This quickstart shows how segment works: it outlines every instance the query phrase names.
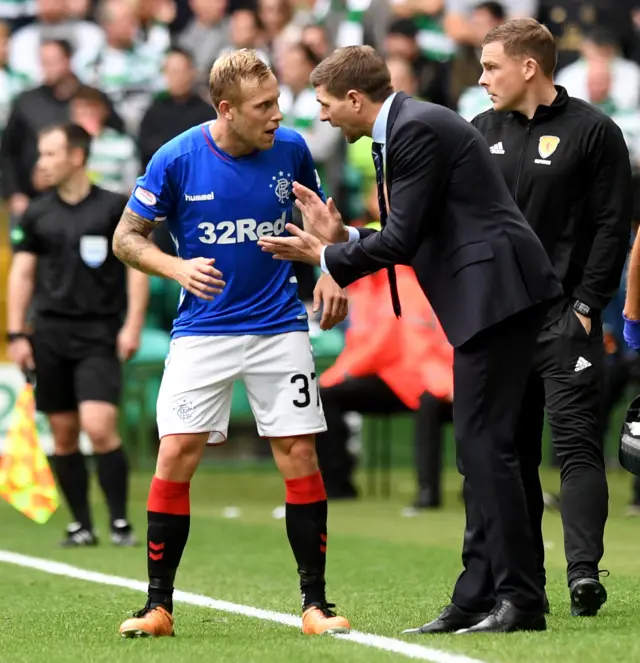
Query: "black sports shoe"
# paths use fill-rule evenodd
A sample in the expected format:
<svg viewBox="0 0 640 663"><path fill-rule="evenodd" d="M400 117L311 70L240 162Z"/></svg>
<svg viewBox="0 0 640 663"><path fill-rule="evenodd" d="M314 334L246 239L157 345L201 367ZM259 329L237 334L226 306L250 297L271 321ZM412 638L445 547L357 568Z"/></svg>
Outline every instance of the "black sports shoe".
<svg viewBox="0 0 640 663"><path fill-rule="evenodd" d="M138 540L130 524L125 520L117 520L112 523L111 541L114 545L122 547L134 547L138 545Z"/></svg>
<svg viewBox="0 0 640 663"><path fill-rule="evenodd" d="M94 532L84 527L79 522L73 522L66 527L66 537L58 544L62 547L72 547L95 546L98 544L98 539Z"/></svg>
<svg viewBox="0 0 640 663"><path fill-rule="evenodd" d="M571 616L593 616L597 615L598 611L607 599L607 593L603 584L599 581L598 577L578 577L570 582ZM598 571L598 575L609 575L609 571Z"/></svg>

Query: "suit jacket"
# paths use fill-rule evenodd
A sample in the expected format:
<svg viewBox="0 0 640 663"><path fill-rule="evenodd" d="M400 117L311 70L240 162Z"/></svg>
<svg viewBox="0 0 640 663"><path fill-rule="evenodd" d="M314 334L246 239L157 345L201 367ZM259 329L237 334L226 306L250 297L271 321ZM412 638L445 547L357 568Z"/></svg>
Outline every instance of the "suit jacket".
<svg viewBox="0 0 640 663"><path fill-rule="evenodd" d="M361 240L328 246L324 255L328 270L341 287L382 268L396 264L411 265L451 344L458 348L481 331L536 304L562 297L561 284L541 243L522 215L512 197L482 135L469 123L447 108L416 100L399 92L392 102L387 125L385 170L390 206L387 224L381 231L360 230Z"/></svg>

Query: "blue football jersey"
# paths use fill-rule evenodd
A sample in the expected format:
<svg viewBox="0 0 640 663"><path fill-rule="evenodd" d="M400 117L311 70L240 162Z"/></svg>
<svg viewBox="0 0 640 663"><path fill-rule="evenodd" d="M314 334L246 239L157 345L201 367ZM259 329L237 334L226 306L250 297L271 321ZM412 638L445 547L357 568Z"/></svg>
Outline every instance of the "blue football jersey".
<svg viewBox="0 0 640 663"><path fill-rule="evenodd" d="M192 128L164 145L152 158L144 175L139 178L128 203L134 212L148 219L166 222L179 256L185 259L200 257L213 258L226 283L223 293L208 302L182 290L171 336L213 335L276 334L309 329L306 310L297 293L297 284L291 262L274 259L257 245L258 238L267 235L287 235L284 225L291 220L294 201L291 186L293 181L298 181L325 198L310 152L303 138L293 130L281 128L276 131L274 146L236 159L223 151L213 142L209 122Z"/></svg>

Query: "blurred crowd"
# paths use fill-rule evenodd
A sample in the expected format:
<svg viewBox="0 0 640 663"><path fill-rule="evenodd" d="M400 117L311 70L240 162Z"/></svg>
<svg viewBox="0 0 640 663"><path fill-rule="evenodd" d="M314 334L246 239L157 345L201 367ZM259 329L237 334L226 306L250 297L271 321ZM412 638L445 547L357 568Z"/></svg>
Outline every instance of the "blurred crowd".
<svg viewBox="0 0 640 663"><path fill-rule="evenodd" d="M89 168L94 181L105 188L128 194L154 152L165 142L191 126L216 117L208 95L208 73L215 59L232 49L253 47L273 68L281 84L282 123L299 131L306 138L327 194L333 196L347 221L358 224L376 223L378 214L370 139L347 145L339 130L319 121L319 106L308 80L312 69L336 46L367 43L386 55L394 88L453 109L469 120L491 106L485 92L477 83L480 75L479 46L486 33L509 18L532 16L547 25L557 39L560 52L556 79L570 94L598 106L620 126L627 142L634 171L640 174L640 0L436 0L0 0L0 191L14 220L44 187L37 166L37 135L44 126L69 119L83 126L93 137ZM607 313L607 347L612 367L608 396L613 406L634 374L633 361L623 350L620 321L622 291ZM415 361L379 352L384 344L365 344L370 355L363 361L363 343L350 344L348 333L345 353L355 352L356 362L343 359L350 369L383 375L391 361L398 384L398 371L416 369ZM374 307L358 318L360 325L413 339L429 315L405 310L402 333L383 326L380 319L382 307ZM429 393L437 401L449 403L452 395L444 386L435 395L427 380L412 376L415 394L409 398L395 390L402 407L419 410L420 393ZM336 480L336 496L350 496L351 463ZM432 411L429 425L436 428L450 417L446 411ZM422 506L439 506L439 493L422 497ZM341 381L335 369L324 383L327 389ZM303 299L309 299L309 279L300 278ZM425 367L430 360L430 344L423 345ZM436 320L426 324L433 331Z"/></svg>
<svg viewBox="0 0 640 663"><path fill-rule="evenodd" d="M487 31L511 17L534 16L546 24L557 38L560 51L557 80L569 93L598 105L623 128L635 166L640 163L640 0L510 0L482 2L463 0L0 0L0 75L1 189L13 215L22 213L28 200L42 187L37 174L35 137L42 126L70 118L85 126L95 138L91 166L96 182L127 193L155 150L177 132L214 116L208 96L208 73L214 60L232 48L254 47L273 68L282 84L281 105L285 124L301 131L306 137L328 193L336 198L349 220L368 218L367 197L375 179L367 141L347 147L338 130L318 121L319 108L307 81L314 66L337 45L368 43L387 56L394 86L419 98L450 107L469 119L488 108L488 97L477 84L480 72L478 47Z"/></svg>

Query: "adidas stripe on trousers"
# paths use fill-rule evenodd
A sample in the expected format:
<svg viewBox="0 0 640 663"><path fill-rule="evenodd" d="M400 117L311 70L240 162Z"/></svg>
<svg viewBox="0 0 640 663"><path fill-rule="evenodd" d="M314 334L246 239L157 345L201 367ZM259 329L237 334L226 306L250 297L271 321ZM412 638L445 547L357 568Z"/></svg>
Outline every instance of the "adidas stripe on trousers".
<svg viewBox="0 0 640 663"><path fill-rule="evenodd" d="M604 355L602 324L597 314L592 320L591 330L588 334L569 303L565 301L564 306L554 308L538 337L517 425L516 444L536 553L539 584L544 587L546 583L544 564L545 549L542 535L543 497L539 476L539 468L542 458L542 437L545 409L561 471L561 508L568 581L586 575L597 576L598 565L603 555L604 528L608 514L608 491L601 437ZM490 545L474 528L468 513L463 552L465 570L458 580L453 598L455 604L470 611L482 611L490 608L495 597L495 582L483 546ZM527 352L523 352L523 361L528 361Z"/></svg>

